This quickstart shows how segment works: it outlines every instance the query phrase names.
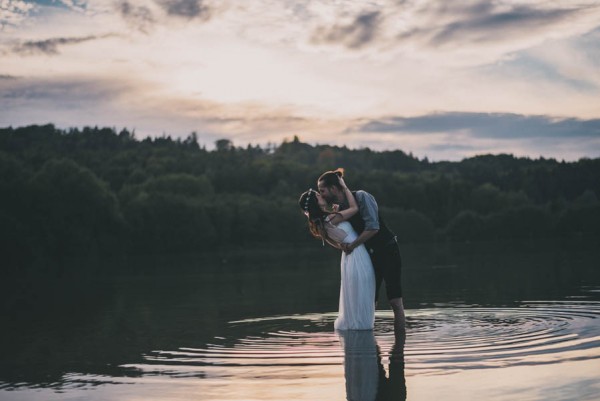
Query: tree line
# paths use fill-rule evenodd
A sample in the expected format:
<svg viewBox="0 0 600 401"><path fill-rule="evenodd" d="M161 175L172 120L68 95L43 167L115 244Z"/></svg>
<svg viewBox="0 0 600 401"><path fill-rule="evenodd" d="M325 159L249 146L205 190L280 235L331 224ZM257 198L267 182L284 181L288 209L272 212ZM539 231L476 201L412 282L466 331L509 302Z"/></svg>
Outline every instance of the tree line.
<svg viewBox="0 0 600 401"><path fill-rule="evenodd" d="M430 162L399 150L381 151L302 143L297 136L278 145L237 147L228 139L218 140L211 151L199 145L195 132L183 140L168 137L137 139L134 133L124 129L90 127L61 130L51 125L0 129L0 239L3 249L4 276L44 272L67 274L84 266L88 272L103 264L118 266L131 257L138 255L181 253L212 253L252 247L294 247L311 243L305 220L296 203L300 193L313 186L321 172L339 167L345 167L350 188L367 190L377 198L382 214L402 242L427 241L464 241L565 236L600 236L600 158L569 162L546 159L517 158L511 155L482 155L455 162Z"/></svg>

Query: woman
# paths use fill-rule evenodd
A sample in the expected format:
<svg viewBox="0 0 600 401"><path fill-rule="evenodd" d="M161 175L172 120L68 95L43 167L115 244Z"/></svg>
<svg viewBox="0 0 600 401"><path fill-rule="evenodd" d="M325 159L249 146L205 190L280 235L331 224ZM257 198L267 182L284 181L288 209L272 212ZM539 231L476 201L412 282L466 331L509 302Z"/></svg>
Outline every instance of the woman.
<svg viewBox="0 0 600 401"><path fill-rule="evenodd" d="M375 278L371 260L364 245L361 245L348 254L342 251L341 262L341 283L339 303L339 314L333 326L337 330L368 330L373 329L375 307L374 303L375 289ZM347 220L358 212L358 206L352 194L345 184L342 177L343 172L339 171L339 177L340 183L343 188L349 203L349 208L342 211L328 211L327 203L316 190L310 189L300 196L299 205L307 217L310 231L315 237L339 249L341 243L351 243L357 238L357 234Z"/></svg>

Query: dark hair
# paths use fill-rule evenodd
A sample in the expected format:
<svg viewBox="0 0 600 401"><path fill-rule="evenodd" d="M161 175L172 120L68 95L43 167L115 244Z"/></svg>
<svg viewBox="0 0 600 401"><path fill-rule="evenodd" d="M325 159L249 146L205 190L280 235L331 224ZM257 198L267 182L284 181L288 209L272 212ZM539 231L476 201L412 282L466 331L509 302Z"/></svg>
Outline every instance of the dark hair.
<svg viewBox="0 0 600 401"><path fill-rule="evenodd" d="M343 189L339 181L339 178L344 176L344 168L339 168L333 171L328 171L324 173L319 177L318 182L322 182L327 188L334 186L341 190Z"/></svg>
<svg viewBox="0 0 600 401"><path fill-rule="evenodd" d="M328 236L324 226L326 217L331 214L322 210L318 203L317 194L318 192L311 188L300 196L298 203L299 206L308 219L309 230L314 237L324 240L328 239Z"/></svg>

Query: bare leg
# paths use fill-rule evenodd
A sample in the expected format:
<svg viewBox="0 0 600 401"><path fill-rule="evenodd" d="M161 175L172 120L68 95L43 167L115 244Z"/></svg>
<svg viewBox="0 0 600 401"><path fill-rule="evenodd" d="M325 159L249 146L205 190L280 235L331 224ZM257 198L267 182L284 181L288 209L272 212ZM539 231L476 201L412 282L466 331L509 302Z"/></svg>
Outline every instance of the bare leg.
<svg viewBox="0 0 600 401"><path fill-rule="evenodd" d="M394 298L389 301L394 313L394 329L396 341L403 345L405 343L406 335L406 322L404 309L403 305L402 298Z"/></svg>

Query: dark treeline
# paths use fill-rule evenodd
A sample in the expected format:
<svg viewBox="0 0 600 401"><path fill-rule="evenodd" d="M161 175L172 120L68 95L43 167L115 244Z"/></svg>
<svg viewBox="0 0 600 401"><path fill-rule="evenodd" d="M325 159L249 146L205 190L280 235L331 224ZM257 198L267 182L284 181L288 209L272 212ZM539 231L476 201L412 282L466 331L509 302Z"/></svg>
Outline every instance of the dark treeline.
<svg viewBox="0 0 600 401"><path fill-rule="evenodd" d="M253 246L295 246L313 241L308 234L304 219L295 204L299 194L312 186L320 173L340 166L346 168L348 185L356 189L365 189L376 196L384 216L402 241L469 240L600 235L600 159L584 159L570 163L547 159L516 158L510 155L484 155L457 162L430 162L399 151L376 152L368 149L355 150L325 145L314 146L300 142L297 137L280 145L236 147L228 140L217 140L215 151L200 147L195 133L183 140L174 140L169 137L138 139L129 131L104 128L60 130L51 125L0 129L0 237L5 275L21 275L31 273L68 274L74 269L92 272L101 265L120 266L132 256L155 254L199 252L206 254Z"/></svg>

